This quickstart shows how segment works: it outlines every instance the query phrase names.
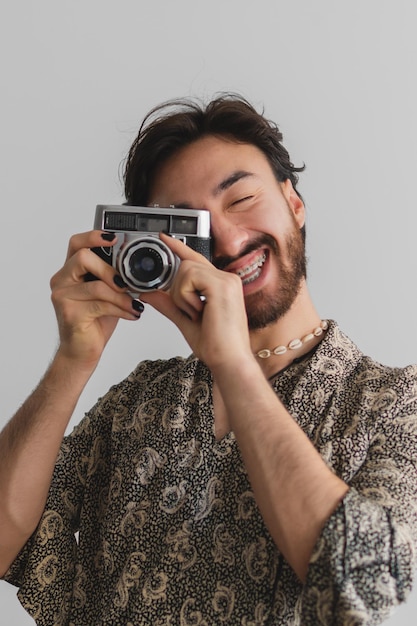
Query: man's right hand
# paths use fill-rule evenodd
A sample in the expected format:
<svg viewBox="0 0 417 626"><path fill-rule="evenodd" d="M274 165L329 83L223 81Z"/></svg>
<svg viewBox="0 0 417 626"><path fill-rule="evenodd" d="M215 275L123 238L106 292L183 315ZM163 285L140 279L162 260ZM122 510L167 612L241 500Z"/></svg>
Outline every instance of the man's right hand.
<svg viewBox="0 0 417 626"><path fill-rule="evenodd" d="M91 250L92 247L113 246L118 238L108 241L109 232L91 231L74 235L70 240L65 264L51 279L51 297L55 310L58 323L60 338L59 354L66 358L77 362L77 366L95 367L109 339L114 331L119 319L137 320L143 310L143 304L128 295L120 277L114 269ZM98 279L93 281L86 281L84 277L90 273Z"/></svg>
<svg viewBox="0 0 417 626"><path fill-rule="evenodd" d="M142 302L132 300L114 269L90 249L94 247L115 245L116 238L109 242L100 230L74 235L70 241L65 265L51 278L52 298L57 317L60 336L60 344L57 352L41 382L19 409L0 434L0 576L4 575L8 567L35 529L43 512L57 456L66 428L83 389L94 370L108 341L120 319L137 320L143 308ZM92 273L98 280L86 282L85 276Z"/></svg>

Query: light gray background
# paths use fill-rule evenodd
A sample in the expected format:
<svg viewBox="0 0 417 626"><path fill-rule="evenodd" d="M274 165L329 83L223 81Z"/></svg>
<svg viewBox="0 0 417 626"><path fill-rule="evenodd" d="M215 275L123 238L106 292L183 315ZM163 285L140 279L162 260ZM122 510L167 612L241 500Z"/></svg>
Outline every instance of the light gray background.
<svg viewBox="0 0 417 626"><path fill-rule="evenodd" d="M312 1L186 0L2 0L0 20L1 97L0 134L1 192L1 325L1 427L36 384L57 345L56 323L49 297L49 278L62 264L70 234L91 229L95 204L122 201L119 167L145 113L151 106L174 96L193 95L208 97L221 90L239 91L280 124L294 162L308 164L299 184L308 206L308 243L310 288L321 316L336 319L353 340L378 360L394 366L417 361L417 338L415 330L416 202L417 91L415 81L417 53L416 6L413 0L316 0ZM138 323L121 322L95 375L79 403L75 422L112 383L127 375L139 360L189 352L177 329L149 309ZM33 624L18 604L13 587L0 583L0 625L9 626ZM417 591L387 624L416 624Z"/></svg>

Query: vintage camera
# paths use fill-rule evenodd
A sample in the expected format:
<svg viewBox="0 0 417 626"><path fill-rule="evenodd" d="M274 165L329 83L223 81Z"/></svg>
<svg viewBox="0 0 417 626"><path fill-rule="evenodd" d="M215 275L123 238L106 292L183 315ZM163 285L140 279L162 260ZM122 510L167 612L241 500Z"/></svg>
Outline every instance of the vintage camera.
<svg viewBox="0 0 417 626"><path fill-rule="evenodd" d="M97 205L94 224L95 229L114 232L118 239L113 247L102 247L93 249L97 254L116 269L124 280L133 296L139 293L159 289L168 290L176 274L180 260L159 238L159 232L163 231L178 239L210 260L211 256L210 223L210 215L208 210L182 209L173 207L163 208L156 205L151 207L142 207L122 205Z"/></svg>

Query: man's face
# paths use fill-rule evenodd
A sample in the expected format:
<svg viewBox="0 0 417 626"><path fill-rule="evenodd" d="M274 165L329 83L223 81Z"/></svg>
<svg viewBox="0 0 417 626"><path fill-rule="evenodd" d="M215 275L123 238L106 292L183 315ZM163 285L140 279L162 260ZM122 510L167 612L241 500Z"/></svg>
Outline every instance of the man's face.
<svg viewBox="0 0 417 626"><path fill-rule="evenodd" d="M282 317L290 308L298 293L305 276L305 251L300 229L304 223L304 205L294 190L289 180L282 184L277 181L266 157L257 147L213 136L207 136L180 150L165 163L157 172L150 190L149 203L153 204L209 210L211 215L211 228L213 240L213 264L220 269L238 274L242 281L249 326L253 330L262 328Z"/></svg>

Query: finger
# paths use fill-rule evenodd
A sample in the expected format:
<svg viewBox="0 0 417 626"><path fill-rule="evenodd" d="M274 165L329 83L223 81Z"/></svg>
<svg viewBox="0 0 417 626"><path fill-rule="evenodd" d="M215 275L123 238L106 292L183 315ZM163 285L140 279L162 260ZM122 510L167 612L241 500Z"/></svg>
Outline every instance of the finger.
<svg viewBox="0 0 417 626"><path fill-rule="evenodd" d="M105 246L109 247L115 244L117 240L116 234L105 231L95 230L82 233L79 233L72 236L69 241L67 253L67 260L75 254L79 250L83 248L92 248Z"/></svg>
<svg viewBox="0 0 417 626"><path fill-rule="evenodd" d="M51 278L50 284L52 289L59 287L68 286L75 283L84 282L87 276L91 279L99 279L115 289L126 289L126 286L120 278L115 281L116 273L113 267L106 262L89 248L83 247L70 256L63 267Z"/></svg>
<svg viewBox="0 0 417 626"><path fill-rule="evenodd" d="M81 283L68 287L57 289L52 292L51 297L54 306L57 311L73 310L77 310L76 317L81 319L86 313L88 317L114 316L126 319L139 318L144 308L142 302L131 298L127 293L118 293L101 281L93 283Z"/></svg>
<svg viewBox="0 0 417 626"><path fill-rule="evenodd" d="M211 265L211 263L206 257L185 244L180 240L161 232L159 235L160 239L182 260L192 260L209 265Z"/></svg>
<svg viewBox="0 0 417 626"><path fill-rule="evenodd" d="M149 304L175 324L184 335L187 328L193 321L192 316L185 311L179 308L172 299L169 293L158 290L141 295L141 299L147 304ZM194 319L197 312L193 311Z"/></svg>
<svg viewBox="0 0 417 626"><path fill-rule="evenodd" d="M65 307L60 308L57 312L57 318L64 321L66 327L74 327L80 325L87 325L93 321L106 318L123 319L129 321L139 320L141 316L140 312L127 311L108 302L104 301L86 301L81 303L78 301L72 300L66 302Z"/></svg>
<svg viewBox="0 0 417 626"><path fill-rule="evenodd" d="M202 263L199 258L198 261L188 259L184 259L179 266L176 278L171 289L173 293L180 293L185 296L192 306L198 310L201 311L208 296L211 292L216 291L216 284L222 284L225 279L225 273L217 269L211 262Z"/></svg>
<svg viewBox="0 0 417 626"><path fill-rule="evenodd" d="M187 314L193 320L197 319L203 310L205 303L205 297L202 296L208 282L207 269L200 263L194 263L196 261L184 260L181 264L174 282L169 291L171 297L179 309Z"/></svg>

